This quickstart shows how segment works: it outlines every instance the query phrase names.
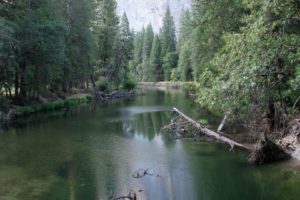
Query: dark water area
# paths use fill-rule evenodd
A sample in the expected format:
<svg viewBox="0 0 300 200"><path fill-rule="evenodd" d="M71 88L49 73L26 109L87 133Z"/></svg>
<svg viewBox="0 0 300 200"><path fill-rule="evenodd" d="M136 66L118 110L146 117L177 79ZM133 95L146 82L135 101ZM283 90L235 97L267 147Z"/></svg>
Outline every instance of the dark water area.
<svg viewBox="0 0 300 200"><path fill-rule="evenodd" d="M252 166L246 163L247 153L242 151L229 152L229 147L220 144L187 140L174 140L167 135L161 132L161 128L170 122L173 116L171 108L175 106L196 119L204 118L215 127L220 119L212 116L204 110L199 109L180 92L154 91L147 91L145 95L134 99L111 104L97 105L86 105L60 112L35 116L20 123L20 127L0 131L0 200L93 200L108 199L112 196L124 196L131 192L137 193L137 199L162 200L192 200L196 199L219 200L246 200L250 199L295 200L300 199L300 168L294 161L256 167ZM137 169L149 169L149 175L136 179L131 176Z"/></svg>

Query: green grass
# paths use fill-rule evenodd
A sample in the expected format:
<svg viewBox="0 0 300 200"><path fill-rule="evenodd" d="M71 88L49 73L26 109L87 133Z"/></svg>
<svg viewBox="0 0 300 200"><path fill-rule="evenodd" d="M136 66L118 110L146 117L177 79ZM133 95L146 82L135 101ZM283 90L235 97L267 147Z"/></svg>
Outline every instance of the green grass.
<svg viewBox="0 0 300 200"><path fill-rule="evenodd" d="M198 122L199 123L202 125L208 125L209 124L207 119L199 119Z"/></svg>
<svg viewBox="0 0 300 200"><path fill-rule="evenodd" d="M17 111L25 115L42 112L51 111L62 109L66 107L71 107L86 103L90 103L92 100L92 95L90 94L86 94L76 98L72 98L64 100L57 100L52 102L40 104L36 104L31 106L23 106L18 108Z"/></svg>

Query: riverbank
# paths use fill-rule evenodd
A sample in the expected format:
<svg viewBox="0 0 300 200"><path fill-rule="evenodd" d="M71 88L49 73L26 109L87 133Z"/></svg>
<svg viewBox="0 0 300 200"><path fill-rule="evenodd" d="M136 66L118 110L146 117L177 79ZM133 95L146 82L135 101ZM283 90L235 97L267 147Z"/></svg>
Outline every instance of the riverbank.
<svg viewBox="0 0 300 200"><path fill-rule="evenodd" d="M213 141L230 145L230 152L235 146L251 153L248 158L249 162L253 164L263 164L285 160L287 160L291 158L300 161L300 142L299 138L300 128L300 120L296 118L292 120L285 134L279 134L274 132L266 134L258 132L254 133L249 130L243 133L231 134L211 129L201 123L194 120L175 108L173 109L179 116L174 117L169 124L163 128L164 132L168 133L175 139L180 139L189 138L193 140L206 141Z"/></svg>
<svg viewBox="0 0 300 200"><path fill-rule="evenodd" d="M169 90L178 90L183 89L186 82L140 82L138 85L139 88L146 89L152 89Z"/></svg>
<svg viewBox="0 0 300 200"><path fill-rule="evenodd" d="M86 89L84 90L74 90L69 93L60 93L42 96L27 104L23 106L13 104L9 105L9 110L6 112L0 112L0 126L7 126L13 124L15 120L39 113L48 112L64 109L76 106L83 104L88 104L92 102L102 103L124 99L133 98L138 94L135 90L129 91L116 91L104 92L92 89Z"/></svg>

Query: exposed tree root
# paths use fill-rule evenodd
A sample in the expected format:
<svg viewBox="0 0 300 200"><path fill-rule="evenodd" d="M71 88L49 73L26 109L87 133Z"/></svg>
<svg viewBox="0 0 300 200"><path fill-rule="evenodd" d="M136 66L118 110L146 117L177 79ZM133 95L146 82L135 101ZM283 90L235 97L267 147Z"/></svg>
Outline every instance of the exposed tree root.
<svg viewBox="0 0 300 200"><path fill-rule="evenodd" d="M269 139L266 138L261 140L260 141L254 151L252 151L248 159L250 163L257 164L263 164L272 162L277 161L284 160L290 158L290 156L280 147Z"/></svg>

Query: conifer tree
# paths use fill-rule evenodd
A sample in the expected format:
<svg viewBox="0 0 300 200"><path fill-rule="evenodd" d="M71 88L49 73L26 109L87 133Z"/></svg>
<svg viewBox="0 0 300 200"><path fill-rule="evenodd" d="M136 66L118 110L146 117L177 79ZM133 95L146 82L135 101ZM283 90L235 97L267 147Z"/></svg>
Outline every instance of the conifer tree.
<svg viewBox="0 0 300 200"><path fill-rule="evenodd" d="M145 81L149 81L150 77L151 70L150 69L150 60L149 60L152 48L153 38L154 40L154 34L153 29L151 24L149 24L146 29L144 37L143 46L142 62L143 76L142 80Z"/></svg>
<svg viewBox="0 0 300 200"><path fill-rule="evenodd" d="M169 80L171 79L171 73L172 69L176 68L177 64L177 61L178 57L176 51L176 40L175 27L175 23L169 7L168 5L163 21L163 27L162 27L160 32L161 44L161 58L163 62L164 76L164 80L168 81Z"/></svg>
<svg viewBox="0 0 300 200"><path fill-rule="evenodd" d="M150 60L151 76L150 81L155 81L155 82L159 81L163 81L164 77L163 74L164 74L161 62L161 45L160 40L158 35L155 35L152 46L152 48L150 56Z"/></svg>

